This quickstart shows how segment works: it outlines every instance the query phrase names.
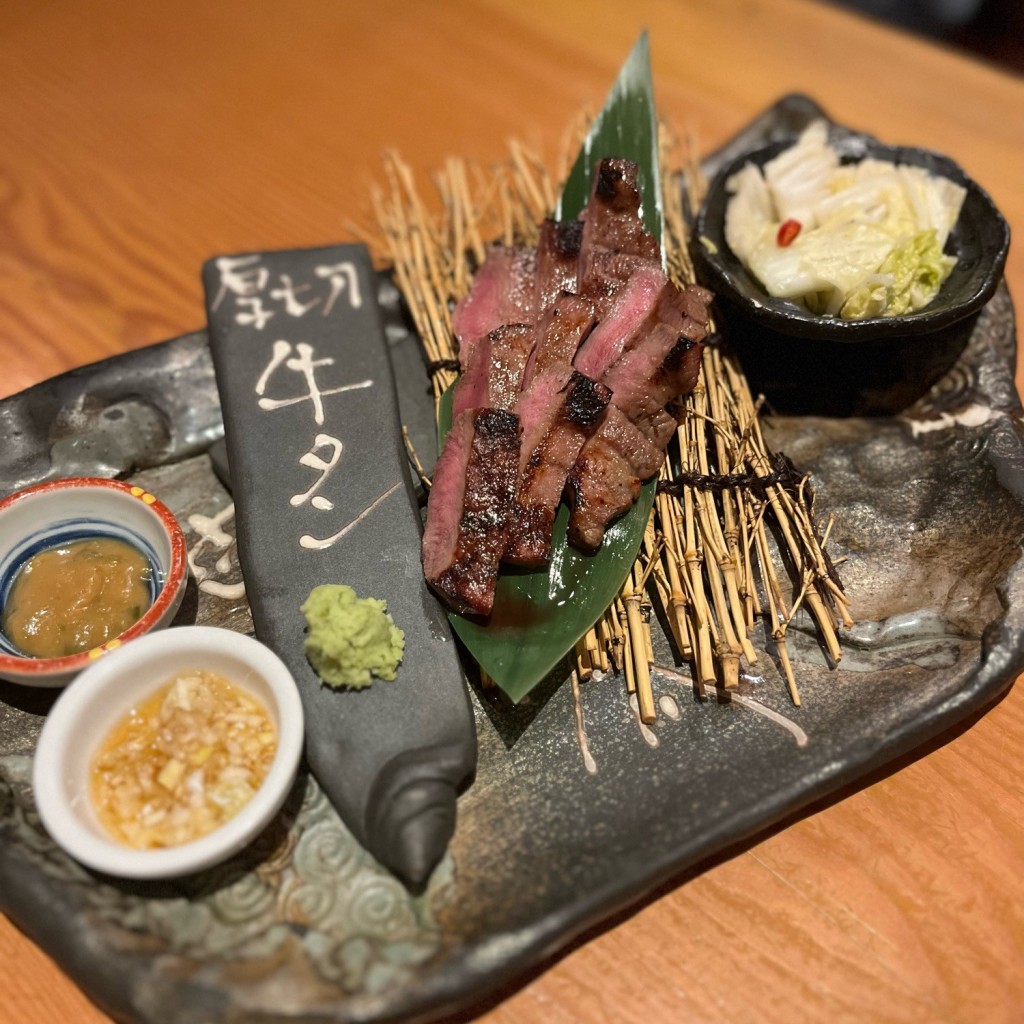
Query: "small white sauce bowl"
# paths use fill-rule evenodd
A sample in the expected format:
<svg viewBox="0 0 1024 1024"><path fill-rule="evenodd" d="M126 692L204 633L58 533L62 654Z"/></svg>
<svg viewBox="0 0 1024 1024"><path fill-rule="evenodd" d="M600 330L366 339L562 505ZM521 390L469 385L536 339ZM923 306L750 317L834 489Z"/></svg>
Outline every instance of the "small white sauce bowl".
<svg viewBox="0 0 1024 1024"><path fill-rule="evenodd" d="M93 537L110 537L130 543L145 555L154 570L151 607L128 630L99 647L68 656L45 658L27 656L0 630L0 678L20 684L44 687L63 687L87 666L124 643L171 624L184 596L188 575L186 541L176 518L156 497L141 487L117 480L81 477L49 481L22 490L0 501L0 613L5 605L18 570L33 554L62 542Z"/></svg>
<svg viewBox="0 0 1024 1024"><path fill-rule="evenodd" d="M263 644L245 635L216 627L186 626L146 636L91 665L57 700L42 729L34 760L33 788L40 819L52 838L73 858L96 871L126 879L160 879L192 874L227 859L249 844L276 816L294 783L303 745L304 726L303 711L294 680L283 662ZM148 850L134 849L113 839L101 825L90 797L90 764L103 741L126 714L178 674L192 669L218 673L263 701L278 729L278 747L268 774L257 792L235 817L201 838L178 846Z"/></svg>

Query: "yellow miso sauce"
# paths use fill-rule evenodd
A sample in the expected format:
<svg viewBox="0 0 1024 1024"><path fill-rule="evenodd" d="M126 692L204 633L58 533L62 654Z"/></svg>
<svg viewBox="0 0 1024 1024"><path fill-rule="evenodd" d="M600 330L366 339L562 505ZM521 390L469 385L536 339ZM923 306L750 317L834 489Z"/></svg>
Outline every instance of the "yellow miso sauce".
<svg viewBox="0 0 1024 1024"><path fill-rule="evenodd" d="M143 553L129 543L112 537L93 537L54 545L31 556L15 575L4 609L2 627L8 639L27 655L43 658L62 657L95 648L119 635L141 618L151 604L152 567Z"/></svg>
<svg viewBox="0 0 1024 1024"><path fill-rule="evenodd" d="M250 692L216 673L191 669L173 677L114 726L98 748L90 767L90 797L100 823L115 840L139 850L173 847L199 838L233 818L250 800L265 780L277 750L277 728L265 705Z"/></svg>

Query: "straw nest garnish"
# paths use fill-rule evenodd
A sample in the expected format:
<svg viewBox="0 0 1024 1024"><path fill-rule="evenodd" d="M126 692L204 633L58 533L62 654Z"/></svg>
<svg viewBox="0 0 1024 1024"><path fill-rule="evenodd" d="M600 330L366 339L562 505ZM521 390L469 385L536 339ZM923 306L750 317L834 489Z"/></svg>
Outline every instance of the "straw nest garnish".
<svg viewBox="0 0 1024 1024"><path fill-rule="evenodd" d="M709 688L731 691L739 686L742 666L756 667L760 655L750 639L762 619L794 705L802 703L787 644L787 633L799 609L808 611L833 665L842 657L836 626L852 626L848 600L825 549L832 520L821 530L813 511L814 496L808 477L767 446L760 419L761 399L755 401L736 358L715 341L713 330L697 386L675 411L680 423L658 482L657 494L639 555L617 598L575 646L575 668L580 681L615 670L636 700L643 723L657 718L650 678L654 660L650 623L656 604L682 659L690 663L693 685L703 697ZM452 157L433 179L440 207L428 208L410 169L395 152L384 156L386 184L373 192L377 228L368 239L378 260L392 271L423 345L436 403L458 374L457 347L451 328L451 308L470 288L473 272L483 261L488 243L536 244L539 224L553 210L568 161L553 175L526 146L512 142L508 160L486 171ZM669 277L681 286L695 279L688 255L686 207L697 209L705 187L691 143L683 145L661 130L666 260ZM574 126L565 153L574 153L582 133ZM411 451L414 467L430 487L420 462Z"/></svg>

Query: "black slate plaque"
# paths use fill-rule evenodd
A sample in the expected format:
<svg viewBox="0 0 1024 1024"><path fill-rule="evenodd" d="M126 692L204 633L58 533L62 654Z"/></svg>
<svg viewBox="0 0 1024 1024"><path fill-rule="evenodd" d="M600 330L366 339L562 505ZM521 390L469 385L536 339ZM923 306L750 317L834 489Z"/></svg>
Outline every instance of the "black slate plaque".
<svg viewBox="0 0 1024 1024"><path fill-rule="evenodd" d="M376 298L376 281L365 246L347 245L329 248L219 257L204 266L211 345L224 417L241 561L257 636L277 652L297 679L306 715L307 756L314 774L353 833L379 860L412 885L422 883L442 855L454 829L456 794L475 768L476 740L464 679L444 615L424 584L419 561L419 520L402 441L395 390ZM383 599L406 640L404 659L395 682L379 681L362 690L334 690L322 684L303 653L305 623L299 608L313 587L323 583L347 583L360 595Z"/></svg>

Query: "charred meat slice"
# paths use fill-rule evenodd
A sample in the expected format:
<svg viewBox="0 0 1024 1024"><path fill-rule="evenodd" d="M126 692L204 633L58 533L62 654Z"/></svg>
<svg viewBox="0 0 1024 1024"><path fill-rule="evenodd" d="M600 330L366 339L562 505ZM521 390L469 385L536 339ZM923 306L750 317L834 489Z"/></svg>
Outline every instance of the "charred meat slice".
<svg viewBox="0 0 1024 1024"><path fill-rule="evenodd" d="M644 436L660 451L664 451L670 442L678 427L679 422L674 415L662 406L651 400L640 402L635 410L631 421Z"/></svg>
<svg viewBox="0 0 1024 1024"><path fill-rule="evenodd" d="M581 221L558 222L547 218L541 225L536 258L535 307L539 312L551 305L563 291L576 291L578 263L583 227Z"/></svg>
<svg viewBox="0 0 1024 1024"><path fill-rule="evenodd" d="M452 412L453 419L468 409L481 408L512 409L521 391L524 372L534 344L534 327L522 324L506 324L492 331L476 343L455 387Z"/></svg>
<svg viewBox="0 0 1024 1024"><path fill-rule="evenodd" d="M638 270L623 287L619 289L611 306L604 317L593 329L577 351L573 364L580 372L598 380L617 360L633 338L658 310L658 303L667 284L667 277L658 265L645 265Z"/></svg>
<svg viewBox="0 0 1024 1024"><path fill-rule="evenodd" d="M554 522L567 477L588 437L592 435L601 421L610 397L608 389L573 370L568 364L547 369L537 376L517 406L523 429L518 488L513 513L510 519L503 561L537 568L550 560Z"/></svg>
<svg viewBox="0 0 1024 1024"><path fill-rule="evenodd" d="M664 460L663 449L655 446L615 405L610 405L598 430L584 445L576 462L566 481L565 498L571 510L568 529L570 544L586 551L596 550L602 542L607 525L630 508L639 494L642 482L659 471Z"/></svg>
<svg viewBox="0 0 1024 1024"><path fill-rule="evenodd" d="M686 332L677 334L665 325L659 325L638 344L627 352L602 378L602 382L612 389L614 404L626 414L628 418L642 428L641 418L650 419L655 409L663 408L672 400L691 391L697 381L704 340L690 338Z"/></svg>
<svg viewBox="0 0 1024 1024"><path fill-rule="evenodd" d="M492 609L499 562L504 548L507 527L516 491L519 467L519 417L505 410L475 409L464 412L454 421L436 465L429 498L421 552L424 573L427 581L451 609L463 614L488 615Z"/></svg>
<svg viewBox="0 0 1024 1024"><path fill-rule="evenodd" d="M688 284L683 289L683 311L686 316L707 328L709 321L709 307L714 297L713 293L707 289L697 284Z"/></svg>
<svg viewBox="0 0 1024 1024"><path fill-rule="evenodd" d="M594 247L642 256L654 260L660 260L659 243L644 229L640 215L641 197L638 187L638 165L633 161L616 158L607 158L600 161L596 170L590 198L587 205L581 244L581 256Z"/></svg>
<svg viewBox="0 0 1024 1024"><path fill-rule="evenodd" d="M484 262L477 271L470 292L457 304L452 314L453 332L458 342L460 365L464 369L477 342L497 328L509 323L533 323L536 313L535 300L536 252L533 248L494 246L489 250Z"/></svg>
<svg viewBox="0 0 1024 1024"><path fill-rule="evenodd" d="M641 481L630 469L628 462L621 454L601 441L595 441L592 447L586 446L567 481L566 492L571 511L567 535L570 543L578 549L587 552L595 551L602 544L608 525L631 508L640 493Z"/></svg>
<svg viewBox="0 0 1024 1024"><path fill-rule="evenodd" d="M604 251L593 256L586 284L580 287L580 292L593 302L597 319L602 320L608 316L621 290L638 271L645 267L660 267L659 263L638 256Z"/></svg>
<svg viewBox="0 0 1024 1024"><path fill-rule="evenodd" d="M637 165L631 161L616 159L601 160L596 170L591 194L584 216L577 277L578 292L594 301L600 318L606 312L619 288L641 266L648 264L660 265L660 244L644 228L640 216L641 197L637 185Z"/></svg>
<svg viewBox="0 0 1024 1024"><path fill-rule="evenodd" d="M664 460L664 452L651 443L649 439L614 405L609 405L606 415L595 435L595 439L600 439L603 443L611 446L627 460L634 474L644 481L659 471Z"/></svg>
<svg viewBox="0 0 1024 1024"><path fill-rule="evenodd" d="M553 366L564 366L571 363L583 339L594 323L594 310L590 302L574 294L563 292L539 318L535 327L535 344L526 367L523 380L524 389L530 386L535 376Z"/></svg>
<svg viewBox="0 0 1024 1024"><path fill-rule="evenodd" d="M658 294L651 313L628 339L622 355L599 377L612 391L612 404L603 427L584 447L567 483L566 496L571 509L569 537L572 544L591 551L601 544L607 524L629 509L639 492L640 484L660 468L664 451L676 429L677 421L665 408L671 401L690 392L697 380L708 321L707 305L711 294L693 285L681 290L667 282ZM598 326L580 351L580 361ZM601 351L609 349L599 337ZM612 409L622 418L613 418Z"/></svg>

